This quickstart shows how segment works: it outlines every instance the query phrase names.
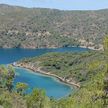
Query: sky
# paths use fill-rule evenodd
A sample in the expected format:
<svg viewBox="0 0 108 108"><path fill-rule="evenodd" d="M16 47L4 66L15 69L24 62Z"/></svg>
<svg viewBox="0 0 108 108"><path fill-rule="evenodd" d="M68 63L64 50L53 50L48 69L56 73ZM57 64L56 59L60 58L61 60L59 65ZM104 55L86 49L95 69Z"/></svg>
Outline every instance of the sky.
<svg viewBox="0 0 108 108"><path fill-rule="evenodd" d="M66 10L93 10L104 9L108 8L108 0L0 0L0 4L6 4L20 6L32 8L30 7L34 7L49 8L55 9Z"/></svg>

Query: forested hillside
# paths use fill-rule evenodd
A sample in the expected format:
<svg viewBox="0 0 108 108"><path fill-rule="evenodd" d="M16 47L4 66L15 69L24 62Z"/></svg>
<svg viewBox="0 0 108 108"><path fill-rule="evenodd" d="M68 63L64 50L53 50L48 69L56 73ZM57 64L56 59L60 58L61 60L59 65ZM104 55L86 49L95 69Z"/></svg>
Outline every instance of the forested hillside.
<svg viewBox="0 0 108 108"><path fill-rule="evenodd" d="M79 85L75 93L62 98L57 100L52 97L47 97L45 91L37 88L34 88L32 92L27 94L26 90L29 90L29 85L25 83L19 82L14 85L15 73L14 67L10 65L4 66L0 64L0 108L108 108L108 35L104 39L105 34L108 34L108 9L103 10L91 11L65 11L53 9L29 8L0 4L0 48L39 48L48 47L46 48L59 47L80 46L93 48L100 49L104 49L101 51L97 51L89 50L85 52L73 53L72 52L66 53L49 53L35 57L29 58L25 58L12 64L15 66L23 67L34 70L34 72L39 69L45 73L49 73L46 75L51 75L51 74L63 79L62 81L69 84L73 86L72 83Z"/></svg>
<svg viewBox="0 0 108 108"><path fill-rule="evenodd" d="M105 62L104 60L105 58L104 56L102 51L102 53L93 51L87 51L84 53L85 52L79 53L49 53L39 57L27 58L26 58L22 60L17 62L17 65L21 65L20 66L32 69L37 70L38 67L41 67L39 68L47 73L55 74L61 77L65 80L70 82L74 82L79 83L77 82L84 83L86 81L87 81L92 77L97 74L100 69L101 71L104 66Z"/></svg>
<svg viewBox="0 0 108 108"><path fill-rule="evenodd" d="M66 75L73 78L77 81L80 82L81 87L77 90L77 92L61 99L57 100L53 98L49 98L45 95L45 91L37 89L34 89L31 93L27 95L25 91L29 88L29 85L20 82L15 85L17 86L13 86L13 80L15 77L14 69L10 66L6 67L2 66L0 66L0 103L1 107L6 108L107 108L108 106L108 37L106 37L104 43L104 52L100 52L92 51L78 54L72 53L52 53L43 55L38 58L34 58L24 59L18 62L20 64L30 66L35 66L35 67L39 66L43 67L42 69L50 70L50 72L54 72L53 73L63 77L66 77Z"/></svg>
<svg viewBox="0 0 108 108"><path fill-rule="evenodd" d="M15 47L30 48L53 47L72 46L82 46L98 48L102 48L102 40L104 36L108 33L108 10L90 11L62 11L54 9L50 9L32 8L26 8L14 6L10 6L1 4L0 7L0 47L8 48Z"/></svg>

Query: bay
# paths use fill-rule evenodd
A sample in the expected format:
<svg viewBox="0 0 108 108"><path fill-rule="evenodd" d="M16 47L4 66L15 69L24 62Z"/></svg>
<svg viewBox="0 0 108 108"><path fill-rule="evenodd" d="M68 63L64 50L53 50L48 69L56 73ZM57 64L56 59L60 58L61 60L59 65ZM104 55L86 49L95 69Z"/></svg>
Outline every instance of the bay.
<svg viewBox="0 0 108 108"><path fill-rule="evenodd" d="M7 64L12 63L21 59L25 57L30 57L39 56L46 53L51 52L78 52L87 51L88 49L87 48L73 47L65 47L61 48L49 49L46 48L40 49L24 49L16 48L6 49L0 48L0 64Z"/></svg>
<svg viewBox="0 0 108 108"><path fill-rule="evenodd" d="M73 93L75 89L74 90L74 86L72 87L70 87L70 86L63 83L59 81L55 78L53 77L49 77L42 74L39 74L29 70L22 68L15 68L16 74L15 81L14 79L14 84L18 83L16 82L20 82L27 83L29 86L29 88L27 92L29 93L35 88L44 89L46 92L47 96L51 97L51 96L58 99L68 95L71 93ZM89 50L85 48L73 47L62 47L64 48L47 49L48 48L38 49L18 49L20 48L5 49L1 48L0 51L0 64L6 64L4 65L9 64L15 62L25 57L30 57L39 56L46 53L53 52L80 52L87 51Z"/></svg>

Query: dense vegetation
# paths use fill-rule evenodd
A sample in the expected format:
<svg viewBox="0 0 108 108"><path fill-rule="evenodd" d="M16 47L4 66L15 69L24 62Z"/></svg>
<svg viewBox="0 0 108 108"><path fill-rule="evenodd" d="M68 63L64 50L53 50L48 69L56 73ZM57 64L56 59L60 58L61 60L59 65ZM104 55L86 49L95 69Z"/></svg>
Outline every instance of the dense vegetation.
<svg viewBox="0 0 108 108"><path fill-rule="evenodd" d="M102 40L104 36L104 35L108 33L108 10L90 11L62 11L54 9L44 9L36 8L38 9L32 8L32 9L13 6L4 5L0 5L0 47L10 47L8 48L15 47L32 48L51 47L71 46L76 45L76 46L80 45L89 46L93 46L97 48L101 46L99 45L102 44Z"/></svg>
<svg viewBox="0 0 108 108"><path fill-rule="evenodd" d="M81 86L78 91L74 94L69 95L69 96L59 100L47 97L44 90L36 89L33 90L32 93L28 94L27 95L25 91L29 88L29 85L24 83L20 82L15 85L13 84L15 76L15 72L13 67L9 65L10 66L0 66L0 107L7 108L108 108L108 36L104 40L104 51L102 52L90 51L82 53L51 53L43 55L39 57L30 58L26 58L18 62L24 65L35 67L41 67L42 70L46 71L59 76L67 80L76 82L80 83ZM19 7L14 7L6 5L0 5L0 47L17 47L30 48L51 47L55 47L79 45L86 44L87 47L90 41L92 46L98 47L102 42L104 35L108 33L108 10L92 11L64 11L49 9L31 9ZM85 39L86 43L82 43Z"/></svg>
<svg viewBox="0 0 108 108"><path fill-rule="evenodd" d="M29 67L33 67L34 69L38 67L41 67L41 69L47 72L50 72L51 74L55 74L59 76L64 78L65 80L69 80L73 82L74 81L79 82L83 82L88 80L98 73L99 70L103 70L102 69L104 66L105 62L105 58L102 51L102 54L101 52L89 51L84 52L86 53L81 52L83 53L49 53L39 57L29 58L29 59L27 58L26 60L26 58L18 62L18 63L22 63L22 65L27 65Z"/></svg>
<svg viewBox="0 0 108 108"><path fill-rule="evenodd" d="M26 95L26 90L28 89L28 85L24 83L19 82L15 85L13 84L15 76L15 72L14 68L10 65L8 67L2 66L0 66L0 107L3 108L1 107L6 108L48 108L46 102L50 100L46 97L44 90L34 89L32 93L28 95Z"/></svg>
<svg viewBox="0 0 108 108"><path fill-rule="evenodd" d="M28 95L27 95L23 92L27 89L27 85L23 83L17 83L16 88L17 89L13 89L13 85L12 81L14 77L14 73L13 68L6 68L2 66L0 68L0 73L1 82L0 80L1 85L0 90L0 105L4 107L2 108L104 108L104 102L104 98L106 95L103 88L104 88L104 84L103 81L105 76L106 70L106 64L103 64L104 67L99 70L97 74L93 76L84 84L82 86L75 94L71 96L71 94L69 97L58 100L52 99L54 98L49 99L45 94L45 91L37 89L34 89L32 93ZM107 101L108 100L105 100L106 104L105 105L108 104ZM10 86L12 87L11 90L9 90ZM9 79L11 80L11 84L10 82L8 79ZM8 83L10 85L7 85L7 81ZM93 67L94 69L94 66ZM92 71L92 68L91 69Z"/></svg>
<svg viewBox="0 0 108 108"><path fill-rule="evenodd" d="M19 62L19 63L28 64L32 66L35 65L36 67L39 66L46 70L54 73L63 77L68 77L65 75L67 75L73 78L77 81L82 82L81 85L80 89L73 95L74 94L70 95L69 96L59 100L56 100L52 98L49 99L45 94L45 91L36 89L34 89L32 93L28 95L27 95L23 92L27 89L27 85L22 83L18 83L16 86L16 90L12 90L10 95L9 90L3 91L0 99L1 99L0 105L4 106L5 108L6 104L8 106L12 105L11 106L10 108L11 108L13 104L13 96L14 98L14 106L13 108L107 108L108 106L108 37L106 37L104 43L104 47L105 51L103 52L99 52L91 51L79 54L75 53L54 53L46 54L37 58L38 57L34 58L24 59L20 61ZM19 104L16 107L15 106L15 104ZM17 91L21 90L20 91L20 92ZM57 63L58 65L55 64ZM2 98L5 97L7 98Z"/></svg>

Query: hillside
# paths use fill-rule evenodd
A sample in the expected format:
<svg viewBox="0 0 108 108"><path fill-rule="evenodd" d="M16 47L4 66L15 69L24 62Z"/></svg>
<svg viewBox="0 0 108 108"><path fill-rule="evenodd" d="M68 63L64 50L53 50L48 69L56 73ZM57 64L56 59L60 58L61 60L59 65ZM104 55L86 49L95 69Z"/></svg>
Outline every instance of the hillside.
<svg viewBox="0 0 108 108"><path fill-rule="evenodd" d="M66 81L70 82L83 83L91 78L98 73L99 70L103 70L101 69L103 68L105 63L104 58L104 57L103 53L98 52L88 52L88 51L84 53L49 53L39 57L27 58L24 59L20 61L18 61L16 65L19 66L24 67L35 70L36 71L39 66L44 72L54 74L56 75L63 78Z"/></svg>
<svg viewBox="0 0 108 108"><path fill-rule="evenodd" d="M81 86L75 93L61 99L57 100L53 98L48 98L45 94L45 90L35 89L30 94L26 94L25 91L29 88L27 84L19 82L16 85L14 90L13 83L13 81L15 77L14 68L10 65L6 67L4 66L0 66L0 107L3 106L3 108L107 108L108 106L108 37L106 37L104 41L104 47L105 51L104 52L96 51L90 51L78 53L51 53L43 55L39 56L41 57L26 58L17 62L17 64L21 64L19 65L24 66L30 67L34 69L38 67L41 67L41 69L47 72L49 72L65 78L70 80L70 78L74 79L71 81L74 81L79 82Z"/></svg>
<svg viewBox="0 0 108 108"><path fill-rule="evenodd" d="M31 69L35 70L36 69L39 67L46 72L57 75L61 77L70 82L72 82L79 83L81 87L78 90L73 96L73 94L68 97L58 100L51 98L49 104L50 105L49 108L87 108L107 108L107 106L105 107L104 106L105 99L106 101L106 106L107 104L107 98L104 97L107 95L103 94L106 92L104 90L107 84L105 85L104 81L107 68L107 63L106 65L105 57L103 52L98 52L92 51L88 52L88 51L84 53L50 53L43 55L39 57L30 58L26 58L18 62L17 61L17 65ZM31 106L30 108L32 108ZM39 108L41 108L40 106ZM44 108L43 106L42 108Z"/></svg>
<svg viewBox="0 0 108 108"><path fill-rule="evenodd" d="M104 90L103 92L104 84L103 82L105 70L104 68L101 72L101 69L100 71L97 75L93 77L80 88L75 94L71 96L71 94L69 97L58 100L56 100L52 98L50 99L43 94L41 90L34 90L33 93L32 93L28 95L21 95L14 90L11 92L10 93L7 89L1 88L0 89L0 107L7 108L108 108L106 107L108 106L104 107Z"/></svg>
<svg viewBox="0 0 108 108"><path fill-rule="evenodd" d="M102 49L102 41L105 34L108 34L108 10L88 11L62 11L54 9L50 9L32 8L26 8L14 6L5 5L1 4L0 7L0 47L7 48L16 47L27 48L31 48L54 47L58 47L77 46L86 46L98 48Z"/></svg>

